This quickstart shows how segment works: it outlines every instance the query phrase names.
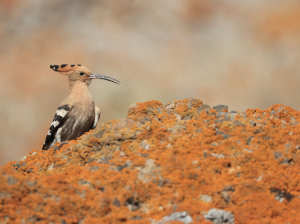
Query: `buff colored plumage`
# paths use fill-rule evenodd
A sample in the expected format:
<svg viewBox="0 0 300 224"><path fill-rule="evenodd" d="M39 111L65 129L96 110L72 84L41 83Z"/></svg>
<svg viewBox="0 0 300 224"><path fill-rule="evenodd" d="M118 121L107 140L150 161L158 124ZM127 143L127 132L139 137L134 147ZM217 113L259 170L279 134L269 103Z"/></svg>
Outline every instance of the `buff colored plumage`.
<svg viewBox="0 0 300 224"><path fill-rule="evenodd" d="M60 65L50 65L50 68L69 77L69 86L70 90L69 95L61 104L58 108L51 124L42 149L47 150L53 146L57 142L62 142L75 139L91 129L95 128L100 118L100 109L94 105L94 101L88 88L92 79L102 79L119 84L118 80L105 76L91 73L88 69L80 65L71 65L64 64Z"/></svg>

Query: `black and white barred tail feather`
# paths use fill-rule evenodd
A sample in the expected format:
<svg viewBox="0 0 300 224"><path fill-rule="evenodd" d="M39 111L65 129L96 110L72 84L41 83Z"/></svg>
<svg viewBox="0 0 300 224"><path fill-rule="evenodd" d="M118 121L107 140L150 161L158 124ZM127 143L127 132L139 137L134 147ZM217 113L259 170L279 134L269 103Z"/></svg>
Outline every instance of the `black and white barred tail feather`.
<svg viewBox="0 0 300 224"><path fill-rule="evenodd" d="M48 131L42 150L46 150L48 149L56 142L55 137L59 128L60 127L63 120L66 119L68 114L71 109L69 106L70 105L63 105L59 107L57 109L53 120Z"/></svg>

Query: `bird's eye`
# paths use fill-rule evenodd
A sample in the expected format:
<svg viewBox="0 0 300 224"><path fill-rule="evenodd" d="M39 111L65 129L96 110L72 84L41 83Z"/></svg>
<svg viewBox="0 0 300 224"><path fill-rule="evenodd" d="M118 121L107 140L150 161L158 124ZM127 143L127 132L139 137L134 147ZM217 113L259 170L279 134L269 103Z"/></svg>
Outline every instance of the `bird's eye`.
<svg viewBox="0 0 300 224"><path fill-rule="evenodd" d="M84 72L80 72L81 77L83 74L84 76Z"/></svg>

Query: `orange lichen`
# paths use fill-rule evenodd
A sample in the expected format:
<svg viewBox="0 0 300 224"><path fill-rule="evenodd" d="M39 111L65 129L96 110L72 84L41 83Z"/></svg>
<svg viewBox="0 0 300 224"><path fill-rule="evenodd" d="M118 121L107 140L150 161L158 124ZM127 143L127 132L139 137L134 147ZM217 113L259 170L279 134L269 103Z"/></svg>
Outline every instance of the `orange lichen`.
<svg viewBox="0 0 300 224"><path fill-rule="evenodd" d="M134 115L135 116L139 116L143 114L146 115L146 114L150 114L151 111L155 112L154 116L156 113L155 109L162 107L161 108L164 106L158 101L154 100L153 101L149 101L144 103L136 103L132 105L131 106L128 112L129 117L130 116Z"/></svg>
<svg viewBox="0 0 300 224"><path fill-rule="evenodd" d="M0 169L0 222L7 223L34 222L47 223L51 222L82 223L147 223L166 220L173 212L185 212L196 223L211 223L206 215L213 208L231 212L236 223L299 223L300 191L299 173L300 169L300 119L299 112L282 105L274 105L266 110L249 109L244 112L230 112L223 106L211 108L203 104L201 100L191 98L181 101L172 101L164 107L159 101L153 101L136 104L129 109L128 118L102 124L76 141L71 141L64 145L56 144L53 149L46 151L32 151L22 161L9 163ZM175 219L169 223L181 223Z"/></svg>

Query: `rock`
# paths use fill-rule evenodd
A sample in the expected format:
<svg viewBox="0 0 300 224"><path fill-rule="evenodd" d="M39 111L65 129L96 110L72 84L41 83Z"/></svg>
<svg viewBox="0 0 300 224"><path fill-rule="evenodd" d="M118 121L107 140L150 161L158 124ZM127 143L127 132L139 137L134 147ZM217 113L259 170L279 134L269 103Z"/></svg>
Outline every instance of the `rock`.
<svg viewBox="0 0 300 224"><path fill-rule="evenodd" d="M204 203L208 203L212 202L212 196L206 195L201 195L200 198L200 200L204 202Z"/></svg>
<svg viewBox="0 0 300 224"><path fill-rule="evenodd" d="M144 140L139 144L143 149L147 150L151 148L151 147L149 144L148 145L146 140Z"/></svg>
<svg viewBox="0 0 300 224"><path fill-rule="evenodd" d="M160 224L167 223L171 221L178 221L185 224L193 223L193 221L192 217L187 214L187 212L183 211L185 212L176 212L171 214L171 215L163 217L162 221L158 222Z"/></svg>
<svg viewBox="0 0 300 224"><path fill-rule="evenodd" d="M228 112L228 106L226 105L216 105L218 106L214 106L213 109L214 109L218 112L223 112L221 111Z"/></svg>
<svg viewBox="0 0 300 224"><path fill-rule="evenodd" d="M155 224L172 222L183 223L201 222L226 223L242 223L248 220L258 223L262 220L271 220L275 223L289 222L300 223L300 217L294 215L300 212L299 184L300 144L299 140L300 126L300 112L277 104L265 110L255 109L248 109L244 112L227 112L225 107L219 106L214 109L204 104L198 99L190 98L179 101L172 101L164 107L158 100L133 104L129 109L127 118L100 123L97 127L76 140L69 141L65 144L55 144L53 149L47 151L33 150L20 161L13 161L0 168L0 223L122 223L133 223L142 222ZM208 208L217 205L221 210Z"/></svg>
<svg viewBox="0 0 300 224"><path fill-rule="evenodd" d="M234 219L235 221L233 214L231 212L222 210L214 209L210 209L207 215L203 216L206 217L204 218L211 221L216 224L223 224L227 223L230 224L234 224Z"/></svg>

